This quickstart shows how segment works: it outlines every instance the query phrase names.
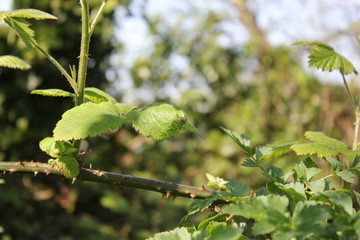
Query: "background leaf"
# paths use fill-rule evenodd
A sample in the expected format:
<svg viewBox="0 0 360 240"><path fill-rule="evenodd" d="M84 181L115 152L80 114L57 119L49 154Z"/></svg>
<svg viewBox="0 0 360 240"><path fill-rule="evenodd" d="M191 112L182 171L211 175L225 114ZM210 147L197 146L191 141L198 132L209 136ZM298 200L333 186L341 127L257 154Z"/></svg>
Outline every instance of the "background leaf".
<svg viewBox="0 0 360 240"><path fill-rule="evenodd" d="M5 67L19 69L23 70L27 70L31 68L31 66L21 59L17 57L9 55L3 55L5 56L0 56L0 67Z"/></svg>
<svg viewBox="0 0 360 240"><path fill-rule="evenodd" d="M91 137L99 135L107 130L111 129L114 130L119 128L125 121L125 115L134 108L130 106L125 104L108 102L96 103L89 102L73 108L69 110L64 113L61 120L57 124L53 132L55 140L61 140L82 139L87 137Z"/></svg>

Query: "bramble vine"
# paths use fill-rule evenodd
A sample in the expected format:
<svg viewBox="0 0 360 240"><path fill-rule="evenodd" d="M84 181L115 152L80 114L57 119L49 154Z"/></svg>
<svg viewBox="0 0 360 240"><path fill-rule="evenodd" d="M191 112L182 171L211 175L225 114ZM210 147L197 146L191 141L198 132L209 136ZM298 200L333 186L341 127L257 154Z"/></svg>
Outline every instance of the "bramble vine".
<svg viewBox="0 0 360 240"><path fill-rule="evenodd" d="M357 72L353 65L330 46L317 42L298 42L294 44L310 47L309 66L328 71L339 70L346 90L353 106L355 115L354 140L352 149L342 142L320 132L310 131L305 133L305 141L280 144L271 144L253 147L249 136L221 127L222 131L231 137L248 156L241 165L260 170L267 179L266 185L258 189L251 189L251 186L236 180L228 180L207 173L209 188L188 186L166 181L160 181L84 168L79 162L81 140L91 137L95 137L110 129L116 130L128 122L141 134L159 141L168 139L182 131L199 132L187 120L186 114L180 108L164 103L156 103L140 108L117 102L113 97L99 89L86 86L86 73L89 57L90 39L107 1L103 1L94 18L90 19L88 0L80 0L82 21L82 31L79 62L78 66L70 66L70 71L65 70L52 56L38 45L28 19L43 20L56 20L56 16L34 9L26 9L4 12L0 12L0 22L4 22L13 30L28 48L39 51L47 57L66 79L72 88L73 93L59 89L36 89L31 94L55 97L64 97L73 98L75 106L64 113L53 130L53 135L42 140L39 145L40 149L50 156L48 163L28 162L0 162L0 169L6 173L41 173L58 175L75 180L92 181L160 192L166 196L194 198L178 228L171 231L157 234L152 239L281 239L357 239L360 234L360 194L357 188L351 188L360 174L360 160L358 146L358 140L360 120L360 104L350 90L345 75ZM292 150L299 157L305 156L287 174L280 168L266 164L266 158L276 158ZM0 66L25 70L31 68L26 62L14 56L0 56ZM209 216L199 223L189 221L193 215L211 209ZM316 163L318 158L325 160L330 168L329 174L324 175L324 169L319 168Z"/></svg>

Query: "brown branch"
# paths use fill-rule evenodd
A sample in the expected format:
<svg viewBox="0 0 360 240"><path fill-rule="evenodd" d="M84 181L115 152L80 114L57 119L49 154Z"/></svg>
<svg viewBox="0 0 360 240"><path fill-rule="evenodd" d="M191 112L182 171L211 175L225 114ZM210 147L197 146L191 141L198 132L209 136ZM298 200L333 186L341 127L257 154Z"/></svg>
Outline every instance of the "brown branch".
<svg viewBox="0 0 360 240"><path fill-rule="evenodd" d="M162 193L167 197L171 196L175 197L180 196L195 199L193 198L203 199L211 195L211 191L201 187L201 188L192 186L184 185L166 181L161 181L149 179L127 175L91 169L85 168L81 168L78 176L75 180L104 183L146 190L154 191ZM0 171L3 171L3 174L10 173L34 173L35 177L38 173L42 173L62 176L58 168L49 166L49 164L36 162L0 162Z"/></svg>

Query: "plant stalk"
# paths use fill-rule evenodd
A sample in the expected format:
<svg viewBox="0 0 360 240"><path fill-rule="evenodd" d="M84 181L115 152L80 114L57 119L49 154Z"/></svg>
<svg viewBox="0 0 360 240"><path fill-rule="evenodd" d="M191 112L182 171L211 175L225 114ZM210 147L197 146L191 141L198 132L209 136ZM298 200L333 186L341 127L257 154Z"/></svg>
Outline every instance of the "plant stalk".
<svg viewBox="0 0 360 240"><path fill-rule="evenodd" d="M79 90L75 98L75 105L78 106L82 104L83 102L85 85L86 83L86 75L87 69L88 55L90 39L89 28L89 10L88 1L86 0L80 0L81 8L82 26L81 33L82 31L80 52L79 61L78 75L77 84Z"/></svg>
<svg viewBox="0 0 360 240"><path fill-rule="evenodd" d="M107 3L107 0L103 0L103 1L93 20L92 21L89 32L90 37L93 34L95 27L98 22L102 12L104 8L106 3Z"/></svg>
<svg viewBox="0 0 360 240"><path fill-rule="evenodd" d="M127 187L152 191L158 192L162 193L165 197L173 196L174 198L179 196L189 198L203 199L211 195L211 191L202 187L201 188L192 186L184 185L166 181L161 181L144 178L121 174L85 168L81 167L78 177L72 181L78 180L88 182L94 182L110 184ZM24 173L32 173L36 176L38 173L42 173L62 176L58 168L49 166L49 164L36 162L0 162L0 170L3 174ZM227 202L219 200L218 202L226 203Z"/></svg>

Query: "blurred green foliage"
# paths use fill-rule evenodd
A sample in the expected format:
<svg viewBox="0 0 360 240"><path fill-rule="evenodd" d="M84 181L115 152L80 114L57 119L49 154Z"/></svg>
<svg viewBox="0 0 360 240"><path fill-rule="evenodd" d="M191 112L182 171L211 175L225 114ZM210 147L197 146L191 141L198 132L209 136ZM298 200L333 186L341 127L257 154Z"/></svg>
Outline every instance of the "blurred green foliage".
<svg viewBox="0 0 360 240"><path fill-rule="evenodd" d="M264 41L253 41L260 36L252 36L244 46L222 46L218 39L225 33L218 25L225 17L212 11L198 18L195 10L193 14L194 26L188 29L181 24L187 15L180 16L177 25L165 25L166 17L142 14L150 30L150 36L156 38L152 52L137 57L129 70L136 89L150 89L158 101L170 102L179 106L187 113L190 121L201 131L201 137L183 133L169 141L156 142L138 135L129 128L87 140L88 151L84 158L87 167L90 162L95 168L139 176L200 186L206 182L206 172L229 179L239 179L255 188L264 181L259 172L241 167L239 163L244 157L233 142L218 127L223 126L251 136L255 145L276 141L300 139L306 130L317 130L350 143L352 136L352 113L350 104L345 103L347 96L343 88L335 85L321 84L313 77L305 73L293 48L281 46L272 47ZM4 175L5 184L0 184L0 223L4 236L13 239L142 239L162 230L173 229L185 214L189 200L162 200L160 194L91 183L71 183L54 177L36 176ZM0 68L0 161L48 160L38 147L38 142L49 135L63 112L74 104L68 99L37 96L29 94L31 90L57 87L70 91L68 84L54 67L41 55L25 49L13 33L0 25L0 55L10 54L21 57L31 63L32 69L26 72ZM46 11L58 17L59 21L34 22L37 40L46 49L65 67L78 63L80 27L78 2L65 0L49 1L26 1L14 0L14 8L34 8ZM124 9L127 18L132 16L128 1L109 0L105 14L94 33L91 43L87 85L112 90L112 85L104 76L110 65L109 58L112 53L121 54L123 46L113 46L114 9ZM290 155L276 160L266 160L279 167L294 166ZM188 62L187 72L173 66L173 56L180 56ZM177 99L167 93L168 86L178 89L181 94ZM145 104L141 94L134 97L139 104ZM115 96L118 100L127 101L122 93ZM99 5L101 1L90 1L92 8ZM181 83L185 83L189 86L182 91Z"/></svg>

